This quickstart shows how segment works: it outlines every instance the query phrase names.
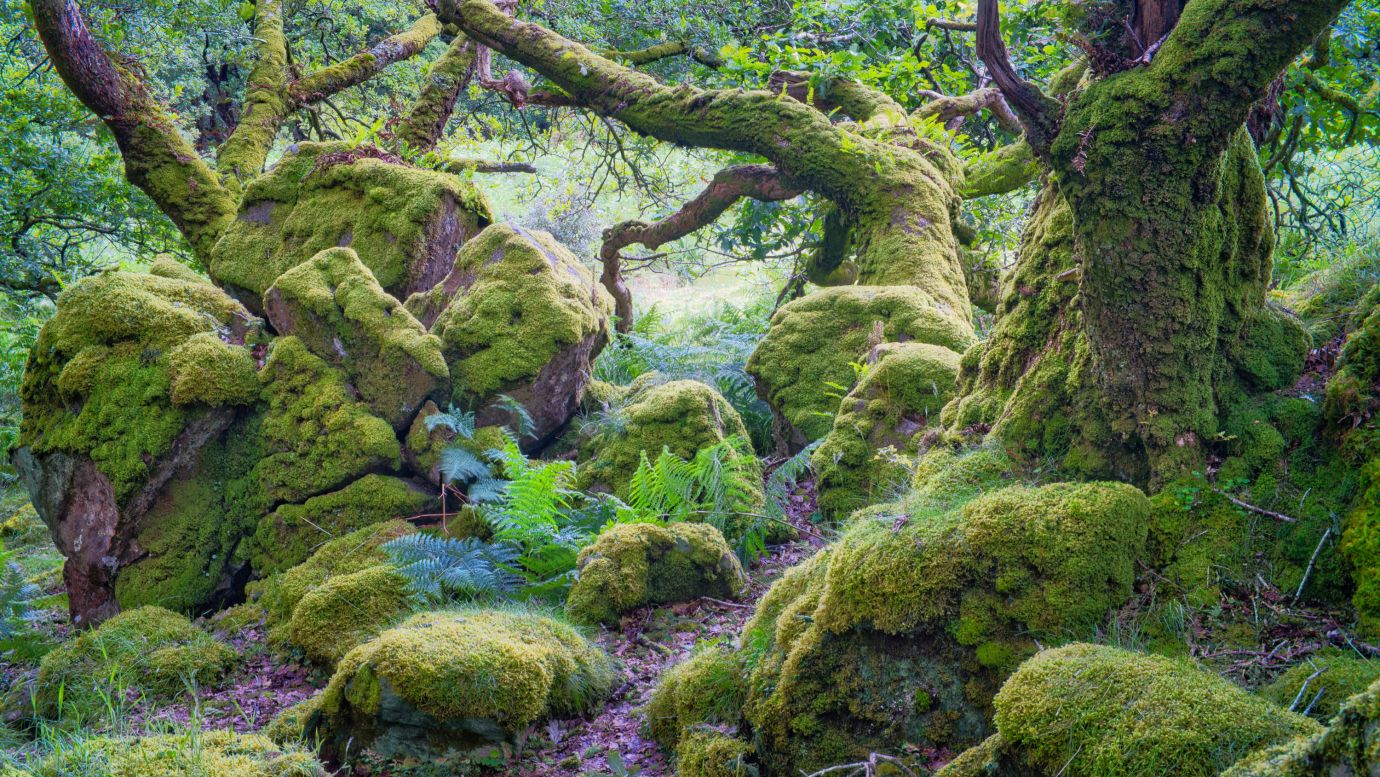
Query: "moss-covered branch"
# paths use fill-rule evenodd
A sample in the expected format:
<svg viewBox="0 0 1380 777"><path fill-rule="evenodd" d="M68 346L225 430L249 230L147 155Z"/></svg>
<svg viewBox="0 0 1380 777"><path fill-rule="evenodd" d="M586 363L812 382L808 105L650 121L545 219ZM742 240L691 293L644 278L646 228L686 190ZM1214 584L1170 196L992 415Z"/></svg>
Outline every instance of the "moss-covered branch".
<svg viewBox="0 0 1380 777"><path fill-rule="evenodd" d="M784 181L776 169L766 165L739 165L718 171L704 190L671 215L652 223L634 220L622 222L604 230L600 255L603 265L601 281L614 298L619 331L627 331L631 325L633 313L631 295L621 275L621 250L629 245L640 244L651 250L687 235L714 222L731 206L744 197L765 201L781 201L801 195L801 190Z"/></svg>
<svg viewBox="0 0 1380 777"><path fill-rule="evenodd" d="M394 129L396 139L414 150L423 151L433 148L443 135L458 96L468 85L474 72L476 46L463 36L457 35L443 55L432 65L421 93Z"/></svg>
<svg viewBox="0 0 1380 777"><path fill-rule="evenodd" d="M1018 118L1013 112L999 89L993 88L982 88L962 96L949 96L937 93L922 93L931 100L912 113L913 118L921 119L933 117L950 129L956 129L967 117L985 110L990 111L1001 126L1008 131L1019 134L1023 129Z"/></svg>
<svg viewBox="0 0 1380 777"><path fill-rule="evenodd" d="M69 89L108 126L121 151L129 180L149 195L159 208L180 228L199 257L205 259L215 241L234 217L236 201L176 129L165 108L152 96L141 79L106 53L88 29L75 0L33 0L31 4L36 28L55 68Z"/></svg>
<svg viewBox="0 0 1380 777"><path fill-rule="evenodd" d="M1039 176L1040 168L1028 143L1023 140L1000 147L969 160L965 166L965 181L960 191L965 200L1008 193L1024 186Z"/></svg>
<svg viewBox="0 0 1380 777"><path fill-rule="evenodd" d="M611 61L540 26L511 18L488 0L441 0L437 12L446 23L455 23L473 39L543 74L581 107L623 123L638 132L673 143L753 153L766 159L790 181L832 200L845 215L852 234L860 282L871 284L912 284L929 295L938 309L970 328L967 293L952 227L961 169L949 150L910 136L908 143L896 142L908 130L906 115L877 111L891 121L890 134L875 115L864 128L836 125L815 108L775 92L751 90L702 90L687 85L665 86L650 76Z"/></svg>
<svg viewBox="0 0 1380 777"><path fill-rule="evenodd" d="M384 39L366 51L306 76L290 86L290 93L298 105L305 105L330 96L350 87L363 83L393 64L410 58L421 52L431 40L441 33L441 25L435 14L427 14L419 19L407 30Z"/></svg>
<svg viewBox="0 0 1380 777"><path fill-rule="evenodd" d="M716 69L721 66L722 61L716 54L708 49L682 41L669 41L650 46L644 49L627 51L612 49L607 49L600 52L602 56L633 66L644 66L674 56L687 55L701 64Z"/></svg>

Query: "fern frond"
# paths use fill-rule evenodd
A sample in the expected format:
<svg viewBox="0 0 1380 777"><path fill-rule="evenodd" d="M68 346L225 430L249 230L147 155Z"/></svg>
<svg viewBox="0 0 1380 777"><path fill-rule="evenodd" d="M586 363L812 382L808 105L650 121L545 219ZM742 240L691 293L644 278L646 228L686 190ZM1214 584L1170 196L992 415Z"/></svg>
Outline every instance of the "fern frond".
<svg viewBox="0 0 1380 777"><path fill-rule="evenodd" d="M442 476L449 482L463 485L493 476L490 467L473 452L463 447L456 445L445 448L439 456L439 469Z"/></svg>

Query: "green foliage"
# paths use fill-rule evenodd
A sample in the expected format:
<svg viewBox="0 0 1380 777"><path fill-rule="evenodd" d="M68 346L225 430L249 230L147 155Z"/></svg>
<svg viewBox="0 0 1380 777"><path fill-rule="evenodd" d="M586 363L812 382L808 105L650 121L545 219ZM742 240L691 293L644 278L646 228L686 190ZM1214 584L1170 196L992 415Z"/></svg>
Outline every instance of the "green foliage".
<svg viewBox="0 0 1380 777"><path fill-rule="evenodd" d="M79 737L67 741L51 754L24 767L7 768L0 764L0 775L7 777L177 777L323 777L327 772L311 753L295 743L284 747L261 735L236 733L228 730L203 731L194 726L176 733L126 738L103 736Z"/></svg>
<svg viewBox="0 0 1380 777"><path fill-rule="evenodd" d="M395 539L382 546L392 565L418 595L430 604L440 604L450 601L482 601L506 597L515 593L523 581L509 570L518 561L519 551L507 543L487 543L471 537L458 539L425 533L417 533Z"/></svg>
<svg viewBox="0 0 1380 777"><path fill-rule="evenodd" d="M1380 678L1380 661L1370 660L1354 653L1335 649L1326 649L1292 667L1262 690L1262 694L1280 706L1325 721L1333 717L1347 699L1364 691Z"/></svg>
<svg viewBox="0 0 1380 777"><path fill-rule="evenodd" d="M43 654L48 646L45 639L35 630L33 622L36 612L47 600L40 588L29 581L24 574L22 569L13 559L14 553L5 549L4 541L0 538L0 656L29 660Z"/></svg>

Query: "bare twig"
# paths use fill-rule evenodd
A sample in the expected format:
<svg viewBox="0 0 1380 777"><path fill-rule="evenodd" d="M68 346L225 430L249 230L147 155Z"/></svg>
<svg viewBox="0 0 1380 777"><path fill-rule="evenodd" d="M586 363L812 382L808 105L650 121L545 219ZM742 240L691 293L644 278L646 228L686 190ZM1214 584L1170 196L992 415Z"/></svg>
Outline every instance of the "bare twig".
<svg viewBox="0 0 1380 777"><path fill-rule="evenodd" d="M1219 489L1217 492L1223 496L1229 501L1235 505L1245 510L1269 517L1279 521L1292 524L1297 523L1297 519L1291 516L1250 504Z"/></svg>

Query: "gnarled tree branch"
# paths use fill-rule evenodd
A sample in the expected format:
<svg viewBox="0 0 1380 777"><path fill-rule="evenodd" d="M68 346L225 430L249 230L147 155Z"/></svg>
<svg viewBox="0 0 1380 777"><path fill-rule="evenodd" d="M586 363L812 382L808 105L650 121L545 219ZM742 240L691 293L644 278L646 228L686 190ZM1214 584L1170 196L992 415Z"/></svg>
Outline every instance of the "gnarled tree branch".
<svg viewBox="0 0 1380 777"><path fill-rule="evenodd" d="M951 130L957 129L967 117L984 110L989 110L1004 129L1016 133L1021 132L1023 128L1018 118L1012 111L999 89L993 88L982 88L963 96L947 96L936 92L924 91L920 92L921 96L927 97L930 101L912 113L913 118L926 118L932 116Z"/></svg>
<svg viewBox="0 0 1380 777"><path fill-rule="evenodd" d="M182 137L162 106L130 68L108 55L88 30L76 0L31 0L36 28L53 64L69 89L108 126L121 151L129 180L145 192L182 231L199 257L207 257L214 242L235 216L236 199Z"/></svg>
<svg viewBox="0 0 1380 777"><path fill-rule="evenodd" d="M750 164L726 168L716 173L707 187L675 213L652 223L635 220L622 222L604 230L600 255L603 265L601 281L615 299L618 330L626 332L633 322L631 295L621 275L621 249L636 243L652 250L689 234L714 222L730 207L740 199L746 197L763 201L778 201L791 199L803 193L801 189L785 181L776 169L767 165Z"/></svg>
<svg viewBox="0 0 1380 777"><path fill-rule="evenodd" d="M452 114L459 94L465 90L474 74L476 57L476 45L461 35L457 35L445 52L438 58L429 71L421 93L395 127L394 134L397 140L415 151L431 150L438 143Z"/></svg>
<svg viewBox="0 0 1380 777"><path fill-rule="evenodd" d="M979 0L977 15L977 52L993 81L1020 118L1026 130L1028 140L1036 151L1043 155L1057 132L1058 103L1041 92L1039 88L1021 78L1012 65L1001 33L998 0Z"/></svg>
<svg viewBox="0 0 1380 777"><path fill-rule="evenodd" d="M688 55L694 60L707 67L716 69L722 65L721 59L713 52L705 48L682 41L668 41L638 50L627 51L612 49L605 49L600 52L602 56L633 66L644 66L668 58L681 55Z"/></svg>

